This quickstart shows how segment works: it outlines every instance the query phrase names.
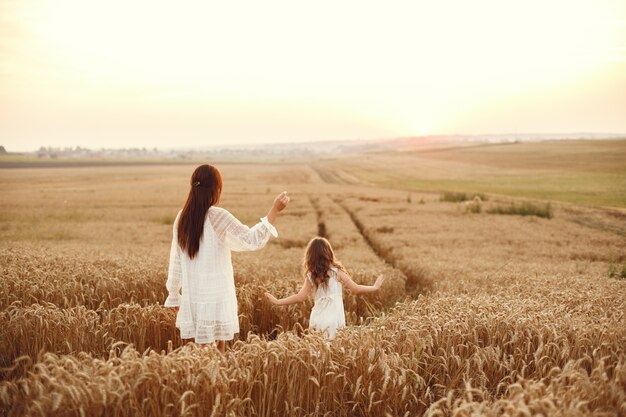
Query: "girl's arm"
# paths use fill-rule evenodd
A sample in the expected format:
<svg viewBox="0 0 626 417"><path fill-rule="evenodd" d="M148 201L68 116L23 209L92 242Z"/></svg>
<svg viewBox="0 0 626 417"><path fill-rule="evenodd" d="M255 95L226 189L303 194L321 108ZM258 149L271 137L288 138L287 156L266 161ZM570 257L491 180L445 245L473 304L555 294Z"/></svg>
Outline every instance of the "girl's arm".
<svg viewBox="0 0 626 417"><path fill-rule="evenodd" d="M353 281L350 276L342 271L339 271L338 276L340 282L349 289L352 293L356 294L371 293L378 291L385 279L382 274L378 276L374 284L370 286L358 284Z"/></svg>
<svg viewBox="0 0 626 417"><path fill-rule="evenodd" d="M308 279L305 276L304 282L301 288L298 293L285 298L280 299L276 299L273 295L267 292L265 294L269 301L276 305L287 305L299 303L305 301L312 288L312 286Z"/></svg>

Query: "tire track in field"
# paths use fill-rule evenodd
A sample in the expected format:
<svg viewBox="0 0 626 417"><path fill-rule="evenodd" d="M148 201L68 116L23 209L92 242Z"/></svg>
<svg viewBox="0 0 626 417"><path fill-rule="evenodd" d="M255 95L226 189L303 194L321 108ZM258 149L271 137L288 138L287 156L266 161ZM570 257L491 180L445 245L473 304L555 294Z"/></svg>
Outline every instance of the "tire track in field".
<svg viewBox="0 0 626 417"><path fill-rule="evenodd" d="M315 164L310 164L311 169L318 175L322 182L328 184L351 185L355 185L364 183L360 179L346 171L342 169L329 167L330 166L321 167Z"/></svg>
<svg viewBox="0 0 626 417"><path fill-rule="evenodd" d="M421 293L431 292L433 285L432 279L429 278L422 269L415 270L409 268L402 264L390 253L389 249L372 239L371 234L357 216L354 211L350 209L339 199L333 197L333 201L347 213L356 228L366 243L376 255L381 260L402 274L405 278L405 292L411 296L416 296Z"/></svg>
<svg viewBox="0 0 626 417"><path fill-rule="evenodd" d="M316 213L317 223L318 233L317 231L318 236L326 238L327 234L326 226L321 209L320 210L319 204L317 198L312 198L314 197L309 196L309 200L314 209Z"/></svg>

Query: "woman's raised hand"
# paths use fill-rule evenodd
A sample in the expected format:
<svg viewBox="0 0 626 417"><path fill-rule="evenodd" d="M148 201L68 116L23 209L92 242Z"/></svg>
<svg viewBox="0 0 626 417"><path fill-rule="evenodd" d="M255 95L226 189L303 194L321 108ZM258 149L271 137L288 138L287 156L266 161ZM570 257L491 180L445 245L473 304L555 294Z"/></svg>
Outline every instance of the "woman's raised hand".
<svg viewBox="0 0 626 417"><path fill-rule="evenodd" d="M288 204L290 200L289 196L288 196L286 191L284 191L276 197L273 204L273 209L274 209L278 212L282 211Z"/></svg>
<svg viewBox="0 0 626 417"><path fill-rule="evenodd" d="M268 213L267 217L269 222L273 224L275 220L277 215L287 206L290 200L289 196L288 196L286 190L276 197L273 203L272 207Z"/></svg>

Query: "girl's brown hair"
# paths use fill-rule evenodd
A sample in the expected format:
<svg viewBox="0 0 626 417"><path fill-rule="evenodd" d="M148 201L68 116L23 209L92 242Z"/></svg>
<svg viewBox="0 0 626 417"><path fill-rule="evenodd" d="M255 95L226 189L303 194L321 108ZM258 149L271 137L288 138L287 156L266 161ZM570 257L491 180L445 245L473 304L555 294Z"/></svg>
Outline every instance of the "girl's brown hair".
<svg viewBox="0 0 626 417"><path fill-rule="evenodd" d="M322 237L315 237L308 243L303 260L303 274L306 276L309 272L315 288L321 286L326 287L329 279L328 272L333 266L347 273L345 268L335 257L333 250L329 241Z"/></svg>
<svg viewBox="0 0 626 417"><path fill-rule="evenodd" d="M221 194L222 186L222 179L220 171L216 167L206 164L197 167L191 177L191 188L179 219L177 231L178 233L178 242L181 248L193 259L199 251L200 240L202 239L205 221L209 208L218 202Z"/></svg>

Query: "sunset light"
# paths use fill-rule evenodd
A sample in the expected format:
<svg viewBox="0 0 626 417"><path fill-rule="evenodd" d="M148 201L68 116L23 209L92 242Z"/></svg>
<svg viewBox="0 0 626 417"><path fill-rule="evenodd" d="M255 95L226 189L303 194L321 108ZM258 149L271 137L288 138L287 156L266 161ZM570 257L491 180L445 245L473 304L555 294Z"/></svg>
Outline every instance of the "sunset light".
<svg viewBox="0 0 626 417"><path fill-rule="evenodd" d="M626 0L220 0L0 0L0 351L0 417L136 416L357 417L383 416L626 416Z"/></svg>
<svg viewBox="0 0 626 417"><path fill-rule="evenodd" d="M286 1L252 2L57 1L45 2L24 0L0 2L0 130L5 146L32 150L42 145L122 146L130 142L142 146L206 145L224 143L374 138L423 134L529 132L626 132L626 4L622 1L495 1L385 2L369 3L356 1L303 3Z"/></svg>

